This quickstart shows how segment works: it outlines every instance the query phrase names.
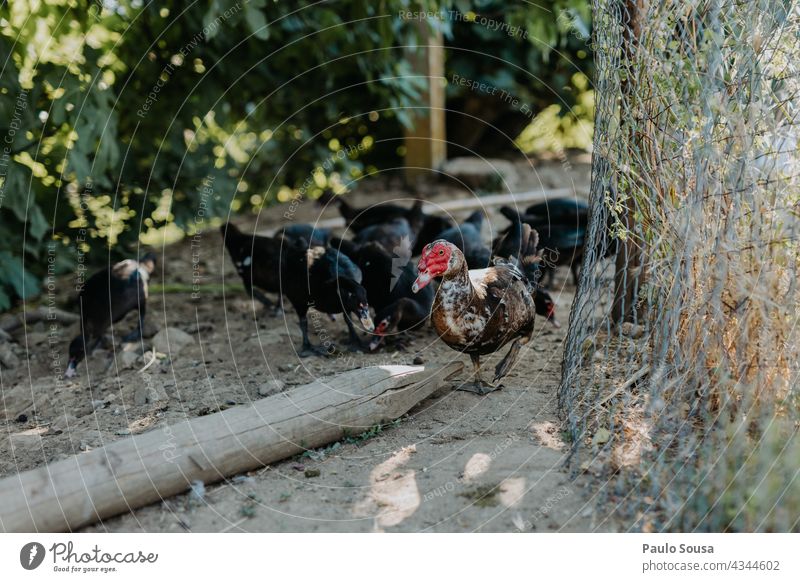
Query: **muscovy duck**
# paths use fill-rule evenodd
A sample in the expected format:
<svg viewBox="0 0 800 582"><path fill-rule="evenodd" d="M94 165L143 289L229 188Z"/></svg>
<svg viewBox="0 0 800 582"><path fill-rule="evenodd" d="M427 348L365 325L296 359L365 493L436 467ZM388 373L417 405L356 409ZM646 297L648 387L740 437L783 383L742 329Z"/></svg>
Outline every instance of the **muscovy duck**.
<svg viewBox="0 0 800 582"><path fill-rule="evenodd" d="M525 215L531 219L547 222L575 226L580 226L584 227L588 225L589 213L589 205L587 201L576 198L555 198L528 206L525 211Z"/></svg>
<svg viewBox="0 0 800 582"><path fill-rule="evenodd" d="M330 246L312 246L303 238L287 241L285 258L280 277L282 291L292 304L298 315L302 338L301 358L313 355L329 355L330 351L318 346L312 346L308 336L308 310L313 307L317 311L331 315L343 312L348 328L351 346L360 350L362 346L350 317L351 313L356 315L366 331L371 331L375 328L370 314L367 293L361 284L362 276L361 270L344 254Z"/></svg>
<svg viewBox="0 0 800 582"><path fill-rule="evenodd" d="M249 296L259 301L267 307L279 310L282 304L280 282L280 273L282 261L282 248L286 244L282 237L271 237L242 233L237 226L231 223L221 225L220 230L229 254ZM258 289L278 294L278 302L277 306Z"/></svg>
<svg viewBox="0 0 800 582"><path fill-rule="evenodd" d="M543 275L543 279L547 279L547 285L542 280L542 285L547 286L552 285L555 268L559 266L568 265L571 271L574 285L578 284L578 274L583 255L587 232L586 227L563 224L555 224L545 220L534 220L520 214L513 208L505 206L500 208L500 212L512 223L504 234L508 234L523 223L529 225L539 233L541 261L540 266ZM496 239L495 244L495 254L502 255L510 250L500 247L503 239Z"/></svg>
<svg viewBox="0 0 800 582"><path fill-rule="evenodd" d="M522 266L527 280L535 284L536 288L534 299L536 314L544 317L552 325L558 329L562 326L556 317L556 305L551 295L542 285L543 274L541 267L541 260L531 260ZM517 220L507 230L506 234L497 239L495 246L495 255L503 259L510 260L514 257L519 256L522 247L523 223Z"/></svg>
<svg viewBox="0 0 800 582"><path fill-rule="evenodd" d="M523 227L520 257L506 262L498 259L492 267L469 271L463 254L455 245L440 239L426 246L418 263L418 276L413 286L414 291L420 291L435 278L442 277L442 282L435 297L431 312L431 320L440 338L450 347L469 355L474 366L475 378L473 383L459 388L483 395L497 388L483 381L480 372L480 356L496 352L509 342L513 341L511 348L495 369L494 384L508 373L518 356L521 346L529 341L533 333L535 313L534 296L536 289L535 282L528 281L523 268L525 264L539 259L536 253L538 238L535 232L527 224Z"/></svg>
<svg viewBox="0 0 800 582"><path fill-rule="evenodd" d="M313 245L326 245L329 241L331 237L331 230L327 228L318 227L311 224L301 223L284 226L276 232L275 237L286 237L291 239L304 238Z"/></svg>
<svg viewBox="0 0 800 582"><path fill-rule="evenodd" d="M424 215L422 211L422 201L416 200L410 209L393 203L380 203L364 208L355 208L341 195L336 195L329 191L325 191L317 202L324 205L332 203L336 204L341 215L345 220L346 227L356 233L370 226L386 223L398 218L405 218L415 231L423 225Z"/></svg>
<svg viewBox="0 0 800 582"><path fill-rule="evenodd" d="M376 312L375 320L376 324L372 339L369 345L371 351L378 349L388 335L395 330L400 333L414 330L422 326L429 317L434 293L418 298L404 297Z"/></svg>
<svg viewBox="0 0 800 582"><path fill-rule="evenodd" d="M408 221L404 218L396 218L389 222L370 226L363 229L356 234L353 240L357 245L362 245L366 243L377 243L387 250L399 255L402 254L411 257L411 252L415 235Z"/></svg>
<svg viewBox="0 0 800 582"><path fill-rule="evenodd" d="M124 260L91 276L84 284L79 294L78 300L80 311L80 334L72 340L68 348L69 358L64 378L71 378L77 375L77 365L93 352L102 339L105 332L112 324L118 322L133 310L138 310L138 326L134 331L123 337L123 341L136 341L142 337L146 312L149 279L155 268L157 256L153 253L147 253L138 261L131 259Z"/></svg>
<svg viewBox="0 0 800 582"><path fill-rule="evenodd" d="M382 338L395 328L404 331L416 326L428 317L435 292L432 287L423 290L416 294L411 290L416 277L416 270L404 253L400 255L390 252L377 243L369 243L360 247L352 257L357 263L363 274L362 284L366 290L370 304L378 315L374 338L369 345L373 351L380 345Z"/></svg>
<svg viewBox="0 0 800 582"><path fill-rule="evenodd" d="M448 229L440 233L436 238L445 240L455 245L464 255L469 269L480 269L485 268L490 265L492 252L483 242L481 235L481 231L484 219L483 211L476 210L461 224Z"/></svg>
<svg viewBox="0 0 800 582"><path fill-rule="evenodd" d="M455 226L455 222L446 216L425 215L421 226L417 234L412 252L412 256L416 256L420 255L424 246L437 239L440 233Z"/></svg>

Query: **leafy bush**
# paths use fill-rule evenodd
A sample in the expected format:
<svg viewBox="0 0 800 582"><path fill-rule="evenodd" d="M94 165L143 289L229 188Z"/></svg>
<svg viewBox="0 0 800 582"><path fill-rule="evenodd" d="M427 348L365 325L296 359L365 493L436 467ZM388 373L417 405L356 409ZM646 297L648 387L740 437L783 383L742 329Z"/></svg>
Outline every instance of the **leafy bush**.
<svg viewBox="0 0 800 582"><path fill-rule="evenodd" d="M473 10L471 2L388 0L378 4L353 0L330 3L207 0L190 4L167 0L163 2L66 0L46 3L17 2L0 5L0 53L8 56L0 73L0 224L6 234L0 241L0 310L10 308L13 299L34 296L47 269L43 254L48 240L56 241L54 273L68 272L90 251L87 262L132 254L140 242L163 243L169 231L192 233L210 218L300 195L313 196L327 185L342 190L350 181L397 162L402 149L396 139L403 123L410 124L409 107L418 105L424 80L414 75L407 57L425 27L439 28L449 35L451 66L465 74L485 75L490 68L501 76L491 78L533 103L551 76L560 88L562 67L541 64L542 46L559 45L548 40L555 17L525 3L507 10L499 3L475 2L475 12L492 11L495 18L532 29L531 38L523 43L510 35L467 23L451 29L446 21L426 18L419 27L398 15L402 11ZM480 53L495 53L545 79L531 84L532 75L517 73L503 79L496 59L469 57L459 46L475 46L475 36L483 43ZM465 106L456 93L454 107Z"/></svg>

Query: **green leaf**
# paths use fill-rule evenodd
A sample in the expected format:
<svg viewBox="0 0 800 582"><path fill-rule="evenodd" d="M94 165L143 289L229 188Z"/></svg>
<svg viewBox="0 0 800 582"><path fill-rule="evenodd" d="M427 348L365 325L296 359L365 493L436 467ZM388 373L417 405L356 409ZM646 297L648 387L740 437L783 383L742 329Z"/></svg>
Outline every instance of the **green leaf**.
<svg viewBox="0 0 800 582"><path fill-rule="evenodd" d="M262 11L248 3L245 8L245 17L248 24L248 27L254 36L262 40L267 40L269 37L269 30L267 21Z"/></svg>
<svg viewBox="0 0 800 582"><path fill-rule="evenodd" d="M16 295L22 299L26 299L40 292L39 280L22 267L22 261L20 257L12 255L9 251L2 251L0 254L0 284L12 288Z"/></svg>
<svg viewBox="0 0 800 582"><path fill-rule="evenodd" d="M30 206L28 212L28 234L36 240L40 241L49 228L49 223L45 218L40 207L34 201Z"/></svg>

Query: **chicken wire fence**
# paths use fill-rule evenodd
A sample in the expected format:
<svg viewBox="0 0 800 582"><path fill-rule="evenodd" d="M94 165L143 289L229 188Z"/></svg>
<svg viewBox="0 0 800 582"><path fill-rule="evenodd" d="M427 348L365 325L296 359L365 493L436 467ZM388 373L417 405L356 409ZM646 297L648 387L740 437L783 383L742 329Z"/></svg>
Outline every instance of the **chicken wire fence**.
<svg viewBox="0 0 800 582"><path fill-rule="evenodd" d="M800 10L798 1L638 0L593 0L596 107L589 236L566 341L558 404L567 424L573 470L591 474L598 524L622 523L622 528L649 531L800 531L800 466L797 309L799 296L797 269L800 204L798 138L800 42Z"/></svg>

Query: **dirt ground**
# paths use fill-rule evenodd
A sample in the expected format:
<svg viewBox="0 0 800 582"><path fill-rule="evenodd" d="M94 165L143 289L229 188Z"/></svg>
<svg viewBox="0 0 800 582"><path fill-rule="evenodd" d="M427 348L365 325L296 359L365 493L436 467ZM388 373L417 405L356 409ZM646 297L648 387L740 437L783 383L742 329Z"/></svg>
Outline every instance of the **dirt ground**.
<svg viewBox="0 0 800 582"><path fill-rule="evenodd" d="M563 268L554 291L563 327L558 330L539 321L535 337L500 390L482 398L470 393L444 390L392 425L217 484L197 485L196 490L86 528L90 531L585 531L595 528L583 479L570 480L563 467L564 449L556 413L556 396L566 324L574 290ZM216 229L161 250L162 263L152 283L173 285L168 293L153 292L148 303L148 337L143 343L120 345L119 338L135 325L133 316L118 326L116 343L97 350L74 381L61 381L57 373L65 365L66 347L77 326L51 329L42 322L17 331L6 345L0 377L3 398L0 409L9 418L0 425L0 476L6 476L87 451L130 435L165 427L182 419L250 403L271 393L352 368L391 363L435 365L454 360L464 361L466 378L469 360L438 341L429 328L404 339L405 348L390 346L374 354L358 354L352 358L298 359L295 352L300 340L296 317L289 305L285 314L277 317L225 286L239 281ZM544 187L571 187L584 196L588 188L588 166L582 158L569 163L540 163L534 172L520 164L516 190ZM272 207L258 218L236 220L245 228L265 230L281 225L284 208ZM381 194L364 189L354 199L357 204L408 196L384 181ZM188 289L175 293L174 283L189 285L198 273L207 292L194 301ZM437 201L470 194L432 185L423 195ZM317 318L341 344L347 338L344 322ZM313 220L320 211L306 202L297 210L296 221ZM505 221L493 210L492 228L502 227ZM69 294L71 285L67 280L58 291L61 300ZM153 345L160 354L145 372L139 370L153 359ZM503 353L485 359L493 367ZM170 344L162 342L165 329L170 328ZM324 218L337 216L329 209Z"/></svg>

